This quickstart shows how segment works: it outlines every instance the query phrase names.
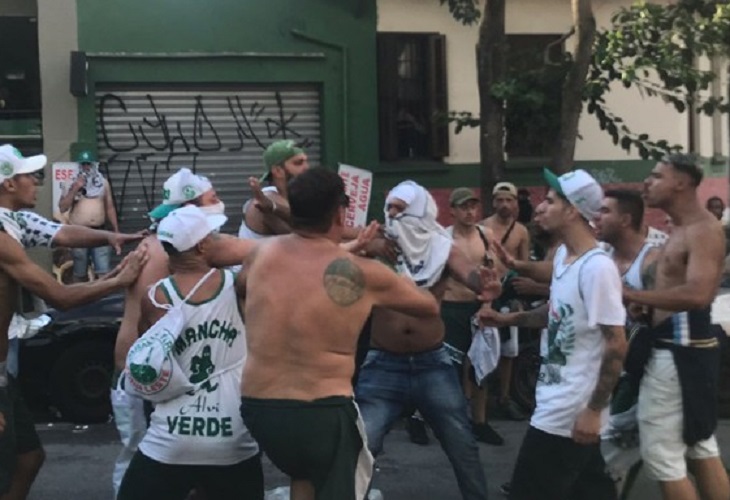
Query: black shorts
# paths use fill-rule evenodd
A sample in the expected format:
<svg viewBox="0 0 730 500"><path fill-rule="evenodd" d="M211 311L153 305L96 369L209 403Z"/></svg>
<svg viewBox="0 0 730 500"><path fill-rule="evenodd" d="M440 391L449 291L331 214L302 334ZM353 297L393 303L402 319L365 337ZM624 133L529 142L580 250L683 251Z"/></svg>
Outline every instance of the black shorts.
<svg viewBox="0 0 730 500"><path fill-rule="evenodd" d="M5 430L0 436L0 494L3 494L9 490L16 463L16 456L43 448L35 428L35 422L20 393L17 382L10 376L10 382L7 388L0 392L0 411L5 419Z"/></svg>
<svg viewBox="0 0 730 500"><path fill-rule="evenodd" d="M309 401L263 399L242 397L241 413L247 427L263 451L277 468L295 480L309 480L314 486L317 500L355 500L355 476L359 455L363 448L363 441L357 427L358 413L352 398L338 396Z"/></svg>
<svg viewBox="0 0 730 500"><path fill-rule="evenodd" d="M530 426L526 434L520 450L511 483L510 500L617 500L617 487L606 472L606 467L598 443L587 445L578 444L570 438L549 434Z"/></svg>
<svg viewBox="0 0 730 500"><path fill-rule="evenodd" d="M156 461L137 451L131 461L120 486L117 500L185 500L192 489L201 489L207 498L213 500L264 500L263 474L260 454L233 465L185 465L167 464Z"/></svg>

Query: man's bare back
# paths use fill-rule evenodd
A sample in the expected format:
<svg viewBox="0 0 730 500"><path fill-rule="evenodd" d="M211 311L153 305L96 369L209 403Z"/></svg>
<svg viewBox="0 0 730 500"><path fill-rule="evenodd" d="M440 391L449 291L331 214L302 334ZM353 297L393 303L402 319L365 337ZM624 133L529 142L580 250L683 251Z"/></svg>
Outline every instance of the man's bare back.
<svg viewBox="0 0 730 500"><path fill-rule="evenodd" d="M239 277L238 287L247 329L248 356L242 379L242 394L251 397L310 400L337 395L352 396L351 378L354 372L354 358L358 336L373 306L380 303L407 310L411 306L431 312L430 316L437 317L438 309L435 302L382 264L352 255L327 238L305 237L293 234L261 242L249 259Z"/></svg>

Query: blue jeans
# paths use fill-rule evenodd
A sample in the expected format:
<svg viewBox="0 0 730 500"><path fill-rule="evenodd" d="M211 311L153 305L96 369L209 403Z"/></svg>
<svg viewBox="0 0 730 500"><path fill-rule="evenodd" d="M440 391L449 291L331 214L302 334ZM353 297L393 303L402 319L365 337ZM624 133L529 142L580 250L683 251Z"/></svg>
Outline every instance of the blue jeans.
<svg viewBox="0 0 730 500"><path fill-rule="evenodd" d="M356 399L364 421L369 447L375 457L382 449L384 437L396 420L400 418L405 408L414 407L418 409L432 429L452 464L463 500L485 500L487 496L486 480L480 460L478 447L469 422L467 404L455 370L444 346L434 350L417 354L396 354L378 350L369 350L361 369L356 389Z"/></svg>
<svg viewBox="0 0 730 500"><path fill-rule="evenodd" d="M97 276L106 274L110 272L110 263L112 250L111 246L104 246L93 248L72 248L73 266L73 276L78 279L83 279L87 277L87 271L89 263L89 259L93 260L94 271Z"/></svg>

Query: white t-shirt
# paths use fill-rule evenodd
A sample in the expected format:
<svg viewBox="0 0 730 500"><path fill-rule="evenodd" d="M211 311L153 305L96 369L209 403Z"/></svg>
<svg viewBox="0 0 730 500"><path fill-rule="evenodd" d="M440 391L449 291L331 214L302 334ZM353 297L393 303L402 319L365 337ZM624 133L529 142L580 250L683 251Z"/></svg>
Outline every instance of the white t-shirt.
<svg viewBox="0 0 730 500"><path fill-rule="evenodd" d="M622 285L617 267L604 251L596 247L569 264L564 263L567 253L566 247L561 244L556 253L553 263L553 274L550 291L548 327L542 336L541 349L542 362L536 389L536 408L531 421L532 426L547 433L570 438L578 414L587 407L597 383L604 349L604 339L599 325L621 326L625 324L626 315L622 300ZM607 418L607 410L603 415L603 423Z"/></svg>
<svg viewBox="0 0 730 500"><path fill-rule="evenodd" d="M62 225L52 221L32 212L26 211L12 211L6 208L0 208L0 228L21 244L24 248L41 247L50 247L57 232L61 229Z"/></svg>
<svg viewBox="0 0 730 500"><path fill-rule="evenodd" d="M147 456L162 463L182 465L232 465L252 457L258 453L258 446L243 422L239 412L241 375L247 351L244 325L239 310L234 286L235 278L233 272L221 270L223 280L216 296L199 304L189 303L181 305L187 324L175 343L174 351L180 366L192 383L206 383L191 395L187 393L172 400L157 404L151 416L149 428L138 448ZM162 285L171 303L178 304L183 298L169 278Z"/></svg>

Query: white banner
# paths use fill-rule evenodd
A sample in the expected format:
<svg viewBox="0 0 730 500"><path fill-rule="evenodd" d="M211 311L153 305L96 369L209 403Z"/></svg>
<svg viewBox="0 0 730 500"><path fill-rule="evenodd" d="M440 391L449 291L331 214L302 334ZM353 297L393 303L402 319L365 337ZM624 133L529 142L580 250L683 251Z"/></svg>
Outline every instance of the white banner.
<svg viewBox="0 0 730 500"><path fill-rule="evenodd" d="M62 185L66 185L75 177L78 170L78 163L74 162L57 162L52 164L52 208L53 218L57 220L63 220L63 214L60 213L58 206L62 193Z"/></svg>
<svg viewBox="0 0 730 500"><path fill-rule="evenodd" d="M367 215L371 196L372 186L372 172L345 164L339 164L338 172L340 176L344 181L346 194L349 196L350 204L346 213L346 226L351 227L364 227L367 223Z"/></svg>

